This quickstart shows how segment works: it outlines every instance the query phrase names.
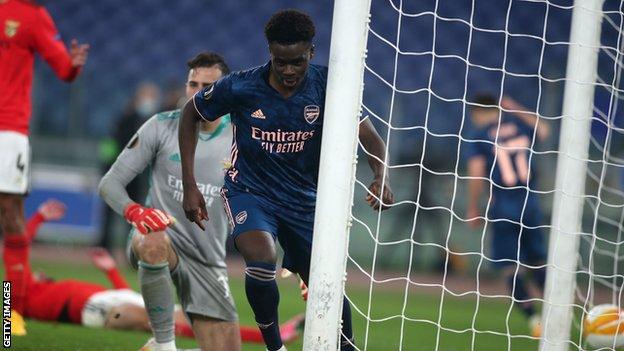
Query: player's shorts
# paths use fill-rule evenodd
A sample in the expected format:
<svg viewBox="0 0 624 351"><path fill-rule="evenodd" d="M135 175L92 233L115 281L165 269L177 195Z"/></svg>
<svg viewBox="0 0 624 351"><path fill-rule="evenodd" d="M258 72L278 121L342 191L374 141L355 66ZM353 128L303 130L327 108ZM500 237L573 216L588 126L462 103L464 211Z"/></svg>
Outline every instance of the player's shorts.
<svg viewBox="0 0 624 351"><path fill-rule="evenodd" d="M314 223L314 213L301 212L277 205L261 196L247 192L223 187L222 192L226 213L232 227L232 235L234 239L241 234L253 230L266 231L278 240L284 251L283 267L293 272L308 276L311 256L313 227Z"/></svg>
<svg viewBox="0 0 624 351"><path fill-rule="evenodd" d="M527 265L536 265L545 263L547 258L544 236L541 228L527 228L527 226L521 227L520 223L505 221L495 221L491 223L493 228L492 249L492 256L495 266L500 267L505 267L510 265L514 265L518 262ZM528 225L534 227L534 225Z"/></svg>
<svg viewBox="0 0 624 351"><path fill-rule="evenodd" d="M25 194L29 191L31 150L28 137L26 135L12 131L0 131L0 193L21 194Z"/></svg>
<svg viewBox="0 0 624 351"><path fill-rule="evenodd" d="M183 311L191 321L193 314L224 321L237 321L238 317L234 301L229 288L227 268L207 265L192 258L176 248L172 241L173 248L178 256L178 264L171 272L172 280L176 288L177 295ZM137 235L142 235L132 228L127 247L127 253L129 261L134 268L138 269L138 258L132 249L132 236Z"/></svg>
<svg viewBox="0 0 624 351"><path fill-rule="evenodd" d="M96 293L89 298L83 308L81 317L83 326L100 328L105 326L106 317L112 308L124 304L130 304L142 307L144 307L144 302L141 294L129 289L118 289L114 290L107 290Z"/></svg>

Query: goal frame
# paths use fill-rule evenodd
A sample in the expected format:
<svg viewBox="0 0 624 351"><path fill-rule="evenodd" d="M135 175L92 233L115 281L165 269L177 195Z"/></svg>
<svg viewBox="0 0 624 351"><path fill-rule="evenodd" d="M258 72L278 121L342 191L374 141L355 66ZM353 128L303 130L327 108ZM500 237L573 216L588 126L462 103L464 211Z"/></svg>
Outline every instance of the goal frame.
<svg viewBox="0 0 624 351"><path fill-rule="evenodd" d="M319 173L312 253L303 350L316 351L333 351L339 349L340 320L344 290L346 264L355 178L355 167L357 162L358 122L361 111L365 53L371 0L336 0L334 6L329 61L329 66Z"/></svg>
<svg viewBox="0 0 624 351"><path fill-rule="evenodd" d="M357 157L357 129L361 108L366 47L371 1L336 0L334 7L324 119L317 199L303 350L330 351L339 350L340 320L346 275L346 266ZM556 176L556 183L549 248L547 275L542 317L543 335L540 341L540 351L563 351L568 349L576 283L577 259L580 237L589 144L591 133L591 120L600 42L603 0L575 0L573 9Z"/></svg>

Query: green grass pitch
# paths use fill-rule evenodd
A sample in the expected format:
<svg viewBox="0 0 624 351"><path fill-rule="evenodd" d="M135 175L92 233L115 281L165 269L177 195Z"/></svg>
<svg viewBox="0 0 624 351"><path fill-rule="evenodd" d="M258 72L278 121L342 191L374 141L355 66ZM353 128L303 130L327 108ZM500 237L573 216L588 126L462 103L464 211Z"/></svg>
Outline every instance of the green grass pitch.
<svg viewBox="0 0 624 351"><path fill-rule="evenodd" d="M403 311L404 294L402 290L374 288L373 293L371 316L376 322L370 322L366 350L386 351L399 349L402 335L402 350L443 350L447 351L472 349L482 351L507 350L510 344L512 350L537 350L537 341L522 336L528 333L525 320L517 311L513 311L507 324L508 301L502 299L481 299L474 323L475 329L482 332L473 333L471 328L477 300L470 297L454 298L446 294L442 306L441 329L437 324L440 307L440 295L419 293L417 288L411 288ZM97 330L74 325L27 320L28 335L24 337L14 337L12 350L47 351L138 350L149 337L146 333ZM42 271L57 279L70 278L86 280L108 285L103 275L90 265L75 265L35 261L32 269ZM294 279L280 280L281 301L280 306L280 315L283 321L301 312L306 308L299 295L299 290ZM245 297L241 277L230 277L232 292L235 297L242 324L252 325L253 319ZM366 313L368 300L368 287L349 287L349 294L358 307ZM358 348L363 348L365 339L366 320L354 310L354 326ZM187 339L178 339L178 347L185 348L195 347L194 341ZM243 351L265 350L260 344L243 344ZM135 273L124 269L127 278L136 287ZM289 350L301 350L302 342L300 338L297 342L288 345ZM415 321L405 320L402 327L402 318L393 317L402 314ZM507 325L514 338L507 338Z"/></svg>

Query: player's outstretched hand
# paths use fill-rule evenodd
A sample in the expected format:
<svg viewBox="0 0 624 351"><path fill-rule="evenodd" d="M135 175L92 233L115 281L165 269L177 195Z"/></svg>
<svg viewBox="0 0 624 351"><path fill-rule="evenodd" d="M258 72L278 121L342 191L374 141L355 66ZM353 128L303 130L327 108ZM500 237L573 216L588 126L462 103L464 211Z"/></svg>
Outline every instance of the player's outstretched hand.
<svg viewBox="0 0 624 351"><path fill-rule="evenodd" d="M369 187L369 192L366 197L366 200L371 207L375 210L379 210L381 208L382 211L389 208L389 204L390 205L394 203L394 196L389 184L388 180L386 180L383 189L383 194L380 196L381 193L382 183L381 179L375 179ZM381 203L378 201L381 197Z"/></svg>
<svg viewBox="0 0 624 351"><path fill-rule="evenodd" d="M42 215L45 221L53 221L62 219L65 215L66 211L66 207L64 203L60 201L54 199L50 199L41 204L38 208L38 212Z"/></svg>
<svg viewBox="0 0 624 351"><path fill-rule="evenodd" d="M124 216L128 222L132 225L142 234L147 234L151 232L156 232L165 230L170 225L174 223L174 219L160 210L152 208L146 208L136 203L129 204L124 211Z"/></svg>
<svg viewBox="0 0 624 351"><path fill-rule="evenodd" d="M96 247L89 250L89 254L94 265L101 270L105 272L108 272L116 267L116 263L112 256L105 249Z"/></svg>
<svg viewBox="0 0 624 351"><path fill-rule="evenodd" d="M72 39L70 48L69 53L70 53L71 61L73 67L83 67L86 63L90 46L89 44L79 44L76 39Z"/></svg>
<svg viewBox="0 0 624 351"><path fill-rule="evenodd" d="M196 186L184 187L183 205L183 209L188 220L195 223L203 230L206 230L202 222L204 220L209 220L207 213L205 200L202 194Z"/></svg>

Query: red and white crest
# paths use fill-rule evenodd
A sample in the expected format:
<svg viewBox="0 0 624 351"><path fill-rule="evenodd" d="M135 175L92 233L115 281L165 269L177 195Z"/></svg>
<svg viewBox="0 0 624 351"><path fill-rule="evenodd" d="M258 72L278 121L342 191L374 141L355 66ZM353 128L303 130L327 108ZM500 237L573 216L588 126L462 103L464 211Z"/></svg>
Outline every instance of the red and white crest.
<svg viewBox="0 0 624 351"><path fill-rule="evenodd" d="M306 121L310 124L314 123L318 118L320 114L320 107L317 105L306 105L304 109L304 117Z"/></svg>

